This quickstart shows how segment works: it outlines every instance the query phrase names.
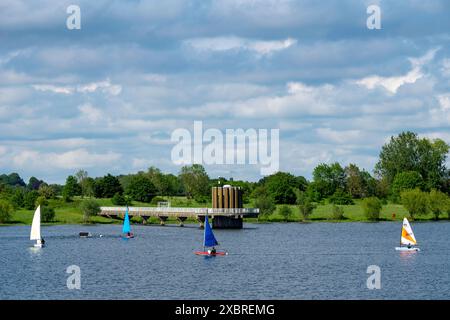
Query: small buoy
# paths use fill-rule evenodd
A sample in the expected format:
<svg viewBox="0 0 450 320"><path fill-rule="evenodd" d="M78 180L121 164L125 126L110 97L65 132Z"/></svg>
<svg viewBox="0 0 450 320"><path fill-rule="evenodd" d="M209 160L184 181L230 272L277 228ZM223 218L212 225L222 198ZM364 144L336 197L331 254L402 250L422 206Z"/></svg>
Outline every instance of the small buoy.
<svg viewBox="0 0 450 320"><path fill-rule="evenodd" d="M101 235L100 233L100 237L103 237L102 233Z"/></svg>

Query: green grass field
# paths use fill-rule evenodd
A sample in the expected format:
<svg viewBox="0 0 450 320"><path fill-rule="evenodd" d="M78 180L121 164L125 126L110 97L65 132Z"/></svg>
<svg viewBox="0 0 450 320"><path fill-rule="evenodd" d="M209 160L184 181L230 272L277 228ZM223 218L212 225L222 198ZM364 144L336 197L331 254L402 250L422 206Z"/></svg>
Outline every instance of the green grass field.
<svg viewBox="0 0 450 320"><path fill-rule="evenodd" d="M55 221L48 224L83 224L83 215L79 207L80 203L85 200L76 197L72 202L66 203L61 199L50 200L49 205L55 209ZM399 221L405 217L409 217L408 213L402 205L388 203L388 204L383 206L382 212L380 216L380 221L393 221L392 214L395 213L395 220ZM340 222L368 221L358 200L354 205L348 205L342 206L344 209L344 219L338 221ZM310 222L331 221L332 204L323 204L316 207L309 219ZM34 210L21 209L14 212L11 219L6 225L17 224L22 224L31 225ZM189 200L185 197L172 197L164 199L171 202L171 207L210 207L210 203L198 203L193 200ZM279 213L280 205L278 205L276 211L271 215L267 217L253 218L247 219L247 221L256 222L284 222L285 220ZM91 223L108 224L114 223L119 224L121 220L99 216L91 217ZM291 204L292 214L288 219L288 222L297 222L302 220L297 206ZM111 203L111 199L95 199L102 206L115 206ZM433 220L433 215L429 215L417 217L416 220ZM149 207L151 205L147 203L133 202L133 206ZM155 224L159 224L158 218L150 218L147 223ZM133 217L131 222L140 223L142 219ZM165 223L179 223L174 219L170 219ZM196 221L188 219L185 223L197 223ZM448 219L447 215L443 215L440 219Z"/></svg>
<svg viewBox="0 0 450 320"><path fill-rule="evenodd" d="M333 204L325 204L317 206L309 218L309 221L324 221L347 222L368 221L363 211L360 201L356 200L354 205L343 205L344 213L344 218L341 220L331 220ZM394 221L392 220L401 221L405 217L410 217L408 212L402 205L389 203L383 206L380 216L380 221ZM276 210L271 216L259 218L259 221L276 222L282 222L286 220L279 212L281 205L278 205ZM298 206L290 205L293 214L288 218L288 222L302 221ZM432 220L433 218L432 214L426 215L414 218L418 221L423 220ZM448 219L447 215L442 215L440 219ZM393 213L395 213L395 219L393 219Z"/></svg>

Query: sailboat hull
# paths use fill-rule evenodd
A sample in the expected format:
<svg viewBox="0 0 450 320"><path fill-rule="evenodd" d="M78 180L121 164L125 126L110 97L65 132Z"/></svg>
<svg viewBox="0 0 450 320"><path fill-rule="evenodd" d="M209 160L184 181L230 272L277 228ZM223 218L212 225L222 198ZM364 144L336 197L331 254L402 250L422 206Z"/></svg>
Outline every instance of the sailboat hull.
<svg viewBox="0 0 450 320"><path fill-rule="evenodd" d="M395 249L398 251L416 252L420 251L420 249L416 247L410 247L412 248L404 247L396 247Z"/></svg>
<svg viewBox="0 0 450 320"><path fill-rule="evenodd" d="M228 255L228 252L222 251L217 251L217 252L213 254L207 251L196 251L195 253L196 255L207 256L223 256Z"/></svg>

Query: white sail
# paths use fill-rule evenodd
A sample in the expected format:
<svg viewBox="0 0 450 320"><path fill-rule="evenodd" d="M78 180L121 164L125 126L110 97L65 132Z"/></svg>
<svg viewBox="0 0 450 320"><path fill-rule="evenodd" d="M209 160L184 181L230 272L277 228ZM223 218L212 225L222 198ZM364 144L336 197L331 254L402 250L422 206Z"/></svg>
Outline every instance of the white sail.
<svg viewBox="0 0 450 320"><path fill-rule="evenodd" d="M41 231L40 233L41 217L40 207L39 205L34 214L31 230L30 236L30 240L41 240Z"/></svg>
<svg viewBox="0 0 450 320"><path fill-rule="evenodd" d="M404 245L415 245L418 243L417 242L412 229L406 217L403 219L403 223L401 235L401 244Z"/></svg>

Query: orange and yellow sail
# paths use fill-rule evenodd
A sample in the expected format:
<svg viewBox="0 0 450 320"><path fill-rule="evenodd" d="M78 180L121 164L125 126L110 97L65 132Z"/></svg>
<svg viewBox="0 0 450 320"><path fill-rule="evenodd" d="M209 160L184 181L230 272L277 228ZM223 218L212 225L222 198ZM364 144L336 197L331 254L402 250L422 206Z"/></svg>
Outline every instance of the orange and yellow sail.
<svg viewBox="0 0 450 320"><path fill-rule="evenodd" d="M418 243L417 242L411 227L407 218L404 218L403 220L403 224L401 234L401 241L400 241L402 245L415 245Z"/></svg>

